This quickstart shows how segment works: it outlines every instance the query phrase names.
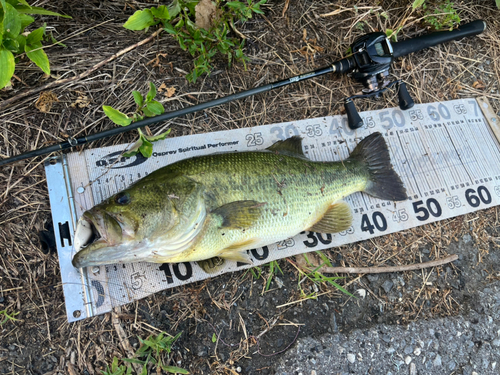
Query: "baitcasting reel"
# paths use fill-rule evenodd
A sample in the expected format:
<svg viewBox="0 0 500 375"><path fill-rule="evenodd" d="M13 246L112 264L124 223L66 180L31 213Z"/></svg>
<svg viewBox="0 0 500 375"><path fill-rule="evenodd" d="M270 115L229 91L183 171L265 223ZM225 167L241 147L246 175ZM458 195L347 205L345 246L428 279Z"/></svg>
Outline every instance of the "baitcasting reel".
<svg viewBox="0 0 500 375"><path fill-rule="evenodd" d="M351 129L359 128L363 125L363 121L358 113L354 104L353 99L360 98L377 97L393 85L397 85L399 101L399 105L402 110L406 110L413 107L414 103L406 88L406 84L402 80L392 81L388 80L389 70L394 57L392 44L383 32L374 32L363 36L357 39L351 46L352 56L355 66L351 76L364 86L362 95L356 95L346 98L344 104L348 120L348 124Z"/></svg>

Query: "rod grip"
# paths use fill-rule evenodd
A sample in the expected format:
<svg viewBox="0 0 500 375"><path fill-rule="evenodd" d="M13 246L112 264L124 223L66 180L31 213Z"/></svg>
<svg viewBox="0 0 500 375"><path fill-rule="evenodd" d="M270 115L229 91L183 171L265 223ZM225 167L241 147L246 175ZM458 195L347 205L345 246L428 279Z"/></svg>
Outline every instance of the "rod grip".
<svg viewBox="0 0 500 375"><path fill-rule="evenodd" d="M453 40L458 40L464 37L477 35L483 32L486 28L486 22L482 20L476 20L460 26L456 29L449 31L437 32L399 42L392 43L393 53L393 57L400 57L415 52Z"/></svg>

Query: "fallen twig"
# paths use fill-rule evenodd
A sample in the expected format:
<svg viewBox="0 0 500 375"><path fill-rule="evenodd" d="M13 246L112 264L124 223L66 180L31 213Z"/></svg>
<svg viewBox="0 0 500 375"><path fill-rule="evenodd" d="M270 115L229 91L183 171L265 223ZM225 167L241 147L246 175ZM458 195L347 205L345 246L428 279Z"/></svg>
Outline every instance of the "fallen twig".
<svg viewBox="0 0 500 375"><path fill-rule="evenodd" d="M79 80L88 76L93 72L117 58L134 49L142 45L147 43L152 40L161 33L163 29L159 29L147 38L116 53L95 65L86 71L76 76L64 79L57 80L49 83L45 85L28 90L24 91L17 95L0 103L0 111L8 107L18 100L25 97L54 87L63 84L74 81Z"/></svg>
<svg viewBox="0 0 500 375"><path fill-rule="evenodd" d="M454 261L458 259L458 255L454 254L443 258L432 261L415 264L400 266L374 267L322 267L317 271L321 271L323 273L347 273L351 274L356 273L360 274L361 273L379 273L400 272L420 269L433 267L443 265Z"/></svg>

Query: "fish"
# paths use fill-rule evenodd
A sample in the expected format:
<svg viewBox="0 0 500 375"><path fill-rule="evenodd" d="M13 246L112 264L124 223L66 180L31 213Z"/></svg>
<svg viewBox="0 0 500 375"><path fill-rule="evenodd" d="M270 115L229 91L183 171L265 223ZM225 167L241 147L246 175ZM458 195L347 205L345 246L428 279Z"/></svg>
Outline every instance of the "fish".
<svg viewBox="0 0 500 375"><path fill-rule="evenodd" d="M352 224L352 210L344 198L359 191L384 200L402 201L407 199L406 190L401 179L393 169L387 144L380 133L375 132L360 141L347 159L336 162L313 161L304 156L301 137L295 136L275 143L265 150L208 154L182 160L158 169L129 187L83 213L77 224L74 239L74 254L72 265L77 268L109 264L138 262L169 263L207 260L215 257L251 263L247 250L265 246L294 236L303 231L335 233L348 229Z"/></svg>

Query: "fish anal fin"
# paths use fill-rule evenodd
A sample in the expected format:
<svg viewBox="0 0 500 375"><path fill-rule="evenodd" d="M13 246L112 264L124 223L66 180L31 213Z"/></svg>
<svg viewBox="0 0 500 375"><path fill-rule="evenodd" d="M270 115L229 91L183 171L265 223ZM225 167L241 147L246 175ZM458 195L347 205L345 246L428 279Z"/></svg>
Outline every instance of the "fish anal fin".
<svg viewBox="0 0 500 375"><path fill-rule="evenodd" d="M258 241L252 237L251 239L245 240L231 245L222 250L218 255L220 257L228 260L232 260L244 263L250 264L252 263L251 258L246 251L254 247L254 245Z"/></svg>
<svg viewBox="0 0 500 375"><path fill-rule="evenodd" d="M340 201L330 206L322 218L311 227L308 230L321 233L337 233L348 229L352 224L352 212L350 206L344 201Z"/></svg>
<svg viewBox="0 0 500 375"><path fill-rule="evenodd" d="M221 227L231 229L246 229L251 227L255 222L259 220L262 214L262 208L266 203L259 202L252 200L243 200L229 203L219 207L213 211L213 214L218 215L222 218L222 222Z"/></svg>
<svg viewBox="0 0 500 375"><path fill-rule="evenodd" d="M274 143L274 144L267 148L267 150L279 153L282 153L290 155L297 156L305 157L302 148L302 138L299 136L293 136L285 140L281 140Z"/></svg>

